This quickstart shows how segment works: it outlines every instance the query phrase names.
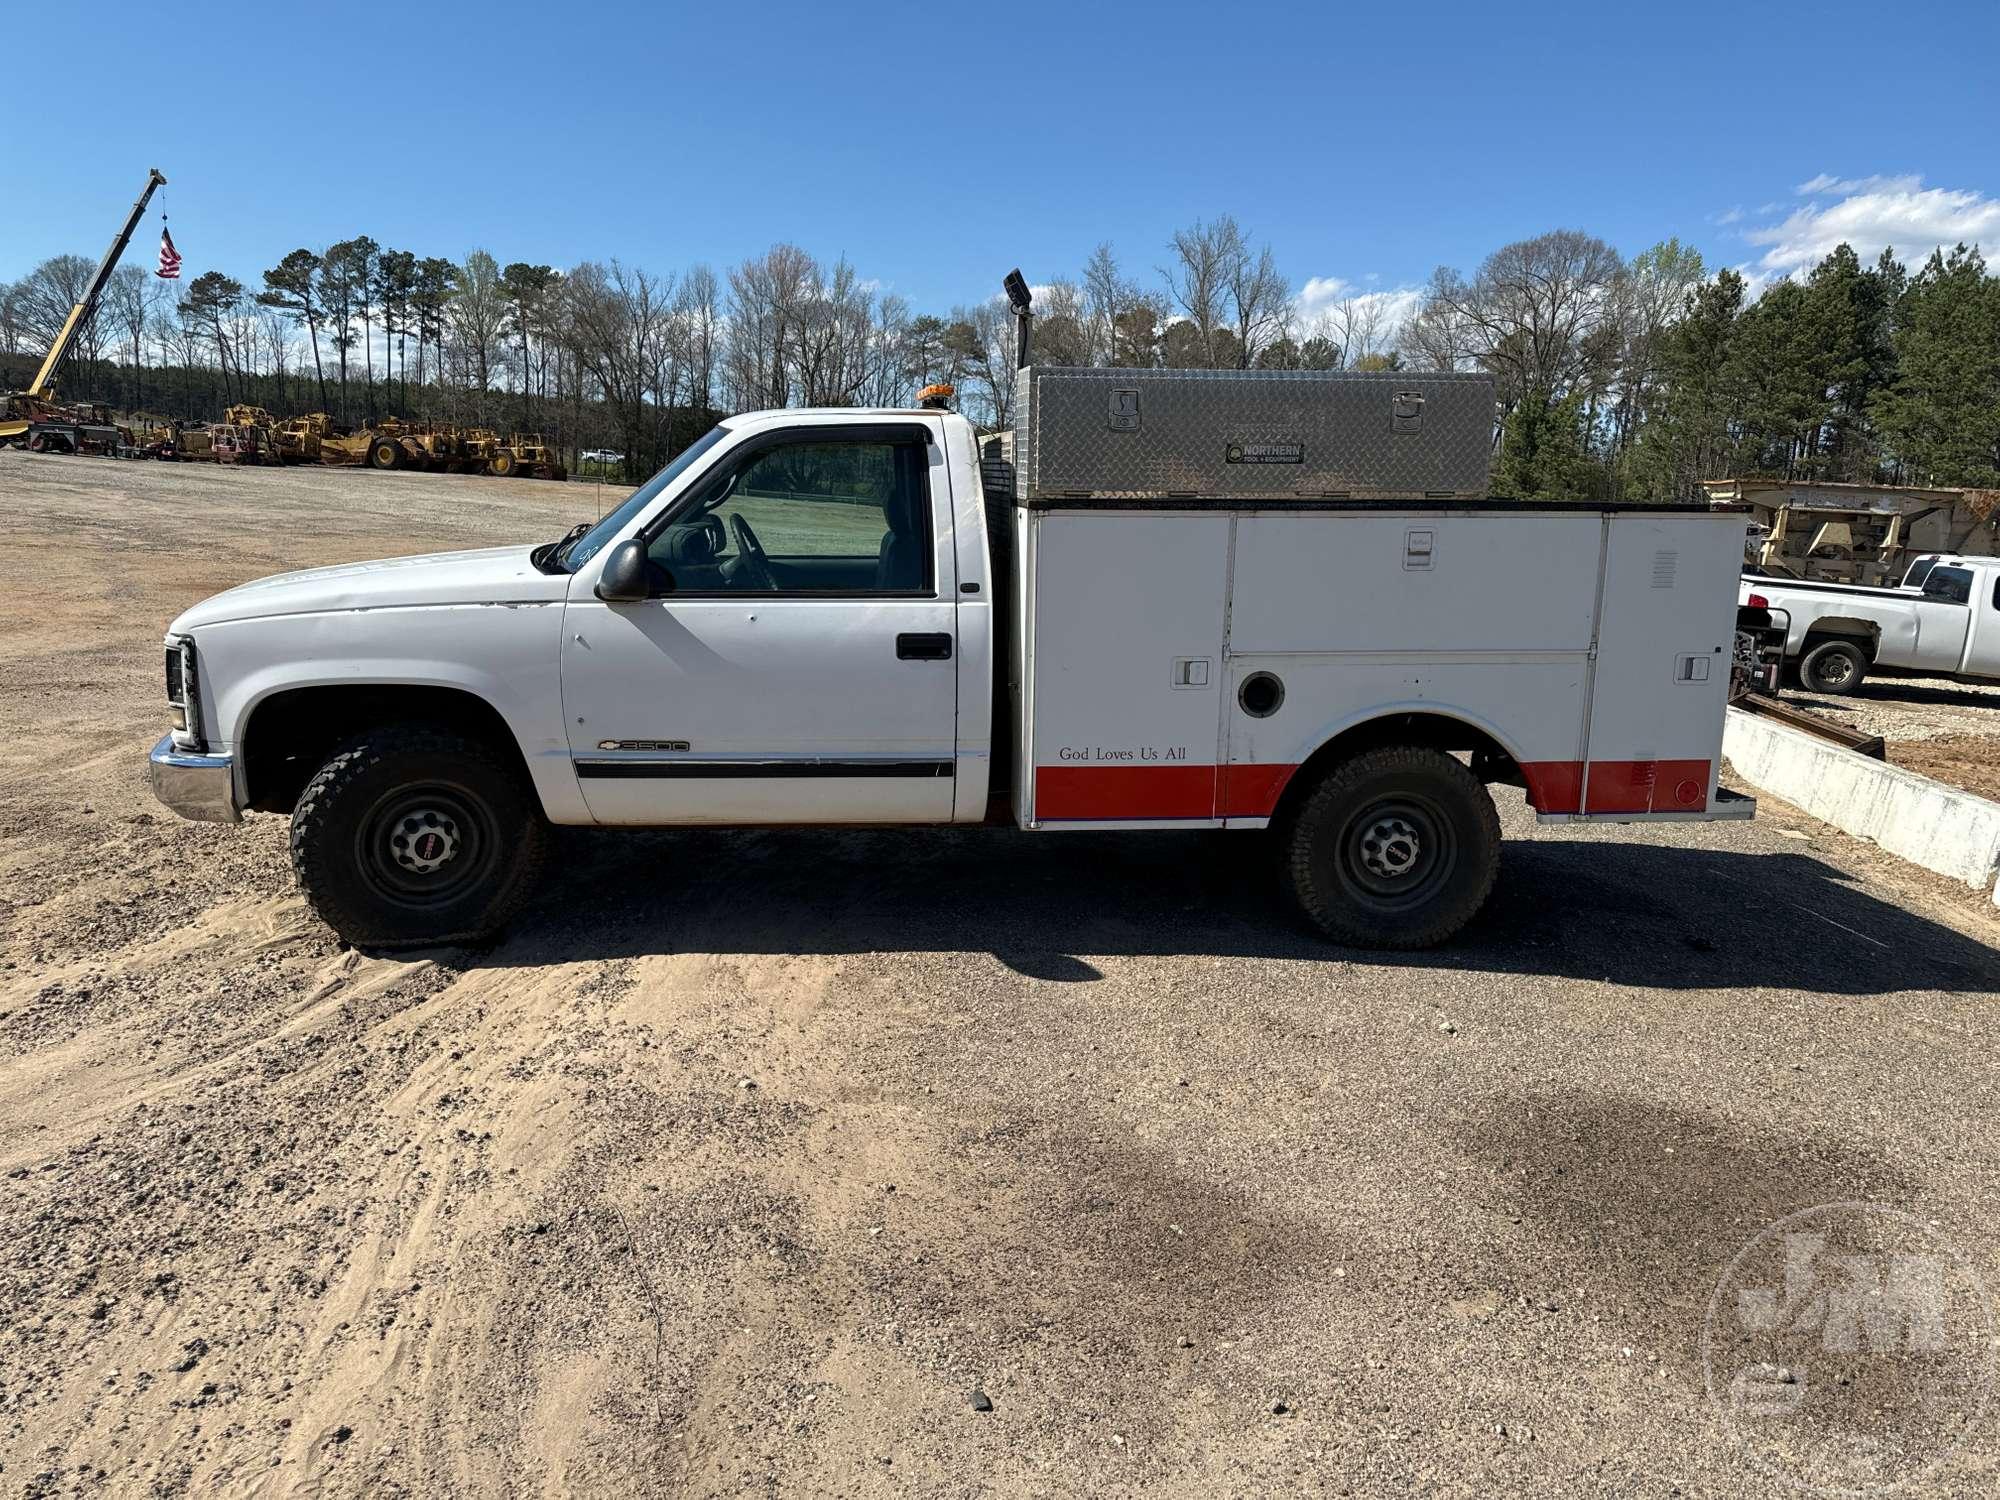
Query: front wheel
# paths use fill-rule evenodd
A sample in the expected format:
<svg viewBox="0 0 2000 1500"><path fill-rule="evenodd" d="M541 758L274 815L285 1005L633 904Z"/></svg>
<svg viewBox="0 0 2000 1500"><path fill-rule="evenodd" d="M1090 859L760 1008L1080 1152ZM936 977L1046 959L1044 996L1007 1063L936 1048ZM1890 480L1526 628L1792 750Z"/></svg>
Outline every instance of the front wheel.
<svg viewBox="0 0 2000 1500"><path fill-rule="evenodd" d="M290 844L294 869L308 904L339 936L357 946L388 948L486 940L496 935L532 895L548 841L547 824L521 771L488 743L442 729L393 725L358 736L338 749L306 786L293 813Z"/></svg>
<svg viewBox="0 0 2000 1500"><path fill-rule="evenodd" d="M1390 746L1362 752L1334 768L1299 804L1279 830L1284 868L1295 899L1306 917L1330 939L1349 946L1408 950L1433 946L1459 931L1482 907L1496 880L1501 830L1491 795L1463 764L1443 752L1411 746Z"/></svg>
<svg viewBox="0 0 2000 1500"><path fill-rule="evenodd" d="M404 454L400 444L392 438L383 437L372 440L368 452L368 461L371 467L384 471L397 469L403 462Z"/></svg>

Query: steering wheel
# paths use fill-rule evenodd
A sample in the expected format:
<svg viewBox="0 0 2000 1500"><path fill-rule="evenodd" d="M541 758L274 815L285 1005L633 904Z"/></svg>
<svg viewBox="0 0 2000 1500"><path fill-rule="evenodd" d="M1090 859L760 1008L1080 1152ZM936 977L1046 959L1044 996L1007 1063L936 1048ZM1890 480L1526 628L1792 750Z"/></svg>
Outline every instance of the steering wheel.
<svg viewBox="0 0 2000 1500"><path fill-rule="evenodd" d="M777 591L779 585L771 569L766 551L740 513L731 512L729 522L741 556L757 584L766 590Z"/></svg>

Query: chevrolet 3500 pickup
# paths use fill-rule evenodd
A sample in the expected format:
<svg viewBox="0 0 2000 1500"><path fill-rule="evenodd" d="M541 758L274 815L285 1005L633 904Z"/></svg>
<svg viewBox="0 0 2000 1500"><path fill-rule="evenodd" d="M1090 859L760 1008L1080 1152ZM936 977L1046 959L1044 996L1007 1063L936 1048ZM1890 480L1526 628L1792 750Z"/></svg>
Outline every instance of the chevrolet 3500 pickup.
<svg viewBox="0 0 2000 1500"><path fill-rule="evenodd" d="M601 520L557 541L296 572L243 585L186 610L166 635L171 730L150 757L157 795L186 816L233 821L247 808L290 815L294 868L313 909L352 943L383 946L481 938L497 932L531 895L551 825L1010 824L1026 830L1261 829L1305 917L1342 943L1410 948L1442 941L1475 915L1495 881L1500 838L1489 782L1519 785L1544 822L1749 817L1753 804L1717 784L1744 516L1682 507L1499 503L1484 498L1493 394L1480 376L1022 370L1014 489L988 491L972 423L942 410L779 410L727 418Z"/></svg>
<svg viewBox="0 0 2000 1500"><path fill-rule="evenodd" d="M1784 655L1795 667L1802 688L1839 696L1855 692L1872 669L1880 667L1974 679L2000 680L2000 557L1927 555L1916 560L1900 588L1885 588L1744 574L1739 586L1740 601L1786 616Z"/></svg>

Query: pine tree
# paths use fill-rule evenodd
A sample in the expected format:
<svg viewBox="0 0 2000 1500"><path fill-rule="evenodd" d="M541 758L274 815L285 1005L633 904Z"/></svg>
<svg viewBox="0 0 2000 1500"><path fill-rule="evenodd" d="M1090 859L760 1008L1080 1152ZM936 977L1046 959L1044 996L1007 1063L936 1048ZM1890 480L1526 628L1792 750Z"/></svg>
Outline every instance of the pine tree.
<svg viewBox="0 0 2000 1500"><path fill-rule="evenodd" d="M1740 274L1726 268L1687 296L1684 315L1668 331L1660 358L1664 393L1642 432L1633 476L1639 494L1653 498L1698 503L1703 497L1699 481L1728 476L1733 443L1732 419L1741 401L1734 381L1733 338L1746 287Z"/></svg>
<svg viewBox="0 0 2000 1500"><path fill-rule="evenodd" d="M1897 378L1875 403L1876 418L1888 447L1906 481L1934 485L2000 486L2000 282L1987 277L1979 250L1960 244L1948 256L1937 251L1912 280L1896 307Z"/></svg>
<svg viewBox="0 0 2000 1500"><path fill-rule="evenodd" d="M1493 484L1495 494L1519 500L1578 500L1592 497L1600 474L1590 455L1586 395L1578 390L1554 400L1530 391L1509 413L1504 426L1500 458Z"/></svg>
<svg viewBox="0 0 2000 1500"><path fill-rule="evenodd" d="M318 337L319 325L324 313L319 303L316 280L321 267L320 257L301 247L286 255L279 264L263 273L266 290L256 296L259 303L285 312L308 329L322 409L328 405L325 378Z"/></svg>
<svg viewBox="0 0 2000 1500"><path fill-rule="evenodd" d="M1789 478L1815 475L1821 467L1817 439L1828 418L1828 358L1816 327L1815 310L1803 285L1783 280L1772 286L1738 319L1732 343L1729 377L1737 388L1739 436L1734 462L1736 472L1761 472Z"/></svg>
<svg viewBox="0 0 2000 1500"><path fill-rule="evenodd" d="M1894 376L1894 352L1888 338L1886 282L1879 270L1864 271L1851 247L1843 242L1809 275L1802 312L1807 321L1808 336L1819 354L1819 374L1825 381L1822 425L1808 439L1816 470L1825 478L1863 482L1873 478L1875 441L1867 416L1878 394Z"/></svg>

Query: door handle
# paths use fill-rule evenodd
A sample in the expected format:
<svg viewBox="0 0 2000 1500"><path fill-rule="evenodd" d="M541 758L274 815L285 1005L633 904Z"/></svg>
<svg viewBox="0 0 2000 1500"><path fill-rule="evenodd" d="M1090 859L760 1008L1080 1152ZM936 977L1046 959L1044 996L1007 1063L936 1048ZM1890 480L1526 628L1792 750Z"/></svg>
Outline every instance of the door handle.
<svg viewBox="0 0 2000 1500"><path fill-rule="evenodd" d="M900 633L896 638L896 656L904 660L950 660L952 652L952 637L946 632L930 633Z"/></svg>

